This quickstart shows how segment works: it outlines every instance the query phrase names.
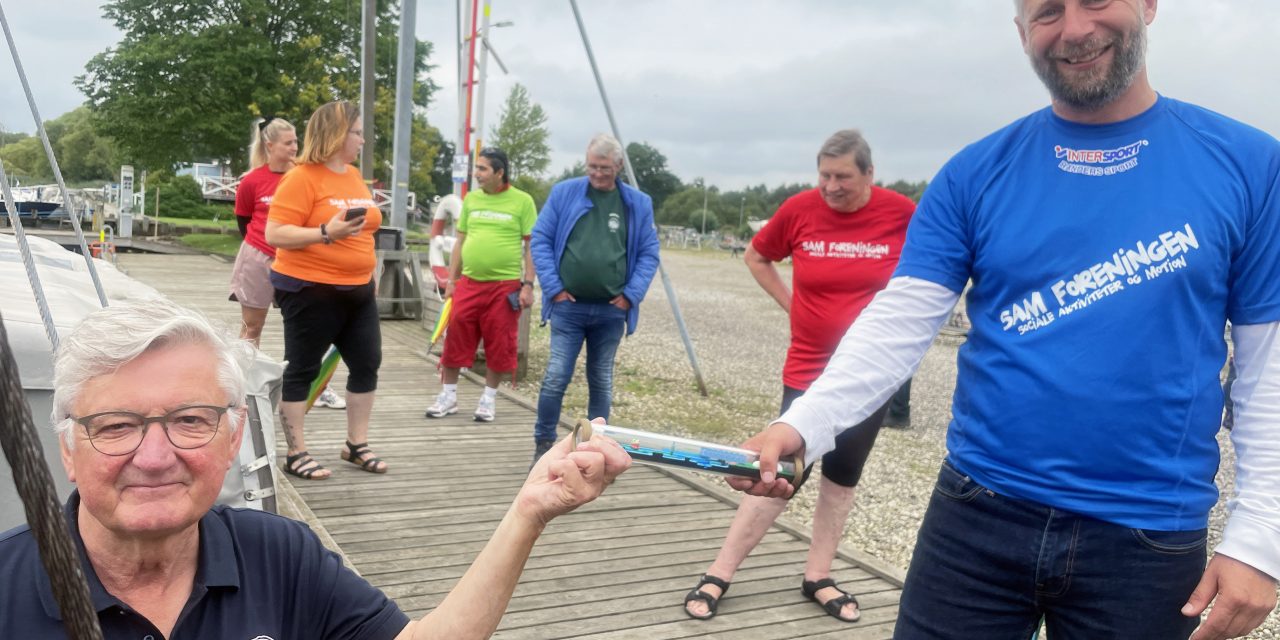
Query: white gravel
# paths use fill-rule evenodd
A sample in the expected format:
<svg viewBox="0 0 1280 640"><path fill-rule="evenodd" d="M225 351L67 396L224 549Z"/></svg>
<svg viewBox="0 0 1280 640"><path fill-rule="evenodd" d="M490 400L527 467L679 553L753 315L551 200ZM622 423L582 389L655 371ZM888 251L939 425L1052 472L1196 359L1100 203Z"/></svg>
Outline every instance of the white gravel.
<svg viewBox="0 0 1280 640"><path fill-rule="evenodd" d="M781 370L789 337L787 315L757 286L740 259L730 258L727 252L673 250L663 247L663 260L688 326L710 397L701 398L659 275L641 307L639 330L621 343L615 374L615 396L611 423L729 443L739 442L762 428L776 414L781 395ZM916 533L945 452L945 430L950 418L950 401L954 386L957 339L943 336L927 354L912 386L912 429L883 429L866 467L844 543L905 570L910 560ZM1225 431L1219 438L1224 457L1217 480L1224 494L1211 516L1211 546L1218 541L1225 519L1225 502L1234 478L1234 453ZM546 361L548 329L537 325L536 318L530 337L529 381L519 391L534 399ZM817 483L809 483L793 501L788 517L797 522L811 524ZM587 386L580 365L566 398L565 416L584 413ZM1280 639L1280 615L1275 612L1249 638ZM780 266L784 278L790 279L790 268Z"/></svg>

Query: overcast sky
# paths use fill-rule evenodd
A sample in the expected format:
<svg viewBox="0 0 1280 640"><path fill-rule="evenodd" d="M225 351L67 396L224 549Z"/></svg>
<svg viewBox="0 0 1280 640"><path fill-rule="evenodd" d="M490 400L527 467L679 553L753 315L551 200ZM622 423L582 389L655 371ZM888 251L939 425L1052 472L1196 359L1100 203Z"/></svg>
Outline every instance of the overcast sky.
<svg viewBox="0 0 1280 640"><path fill-rule="evenodd" d="M763 182L813 181L813 156L824 137L838 128L860 127L872 144L878 179L927 179L961 146L1047 103L1047 95L1025 61L1012 20L1012 3L1000 0L578 0L624 140L649 142L668 156L670 168L686 181L701 175L726 190ZM1149 66L1152 83L1161 93L1207 106L1279 136L1280 3L1273 0L1198 0L1163 3L1150 32ZM522 83L549 114L554 173L578 159L590 134L609 129L568 0L493 0L493 21L511 20L515 26L492 30L491 40L511 72L505 76L491 63L485 130L495 123L501 102L514 82ZM121 35L100 17L99 0L1 0L44 119L51 119L84 101L71 82L91 56L115 44ZM436 43L434 79L443 87L427 116L449 138L456 136L455 13L453 0L418 0L417 37ZM0 127L19 131L34 131L8 52L0 56Z"/></svg>

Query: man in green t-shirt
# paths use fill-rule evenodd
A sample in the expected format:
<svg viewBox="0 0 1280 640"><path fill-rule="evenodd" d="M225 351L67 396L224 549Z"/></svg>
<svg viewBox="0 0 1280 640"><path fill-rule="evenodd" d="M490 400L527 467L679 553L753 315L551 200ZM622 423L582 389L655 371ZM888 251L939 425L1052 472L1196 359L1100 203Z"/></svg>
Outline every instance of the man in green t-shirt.
<svg viewBox="0 0 1280 640"><path fill-rule="evenodd" d="M479 188L466 195L457 225L456 242L451 256L445 298L452 298L452 309L441 360L443 389L424 415L432 419L457 412L456 386L460 368L472 366L479 341L483 338L486 360L486 386L474 415L476 421L490 422L494 420L497 387L503 373L515 372L518 324L521 309L532 306L534 270L528 243L537 213L532 197L509 184L507 155L500 149L489 147L479 151L474 172Z"/></svg>

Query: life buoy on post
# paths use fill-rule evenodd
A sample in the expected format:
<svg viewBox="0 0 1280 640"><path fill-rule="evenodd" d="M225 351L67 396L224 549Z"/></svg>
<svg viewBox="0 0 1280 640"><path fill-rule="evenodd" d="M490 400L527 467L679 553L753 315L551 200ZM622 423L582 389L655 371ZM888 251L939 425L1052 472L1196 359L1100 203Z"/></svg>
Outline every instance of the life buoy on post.
<svg viewBox="0 0 1280 640"><path fill-rule="evenodd" d="M431 233L428 256L431 271L436 281L436 285L439 290L445 289L448 279L448 262L445 257L445 253L451 253L454 246L455 238L445 234L446 228L446 219L451 217L455 223L460 215L462 206L462 201L457 195L450 194L442 197L437 204L432 218Z"/></svg>
<svg viewBox="0 0 1280 640"><path fill-rule="evenodd" d="M101 258L108 257L115 254L115 247L113 243L102 241L88 243L88 245L91 257L96 258Z"/></svg>

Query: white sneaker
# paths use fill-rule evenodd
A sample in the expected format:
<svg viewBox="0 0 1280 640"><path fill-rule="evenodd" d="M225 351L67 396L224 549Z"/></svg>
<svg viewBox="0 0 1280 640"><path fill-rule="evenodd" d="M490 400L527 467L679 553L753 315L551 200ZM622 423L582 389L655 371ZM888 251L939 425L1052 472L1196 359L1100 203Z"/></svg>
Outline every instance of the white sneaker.
<svg viewBox="0 0 1280 640"><path fill-rule="evenodd" d="M495 410L496 398L487 398L482 395L474 414L475 421L482 422L492 422L495 418Z"/></svg>
<svg viewBox="0 0 1280 640"><path fill-rule="evenodd" d="M457 412L457 406L456 395L451 395L443 391L436 397L435 402L425 410L425 417L432 418L440 418Z"/></svg>
<svg viewBox="0 0 1280 640"><path fill-rule="evenodd" d="M346 401L340 396L330 387L326 387L317 398L315 402L315 406L336 409L346 409Z"/></svg>

